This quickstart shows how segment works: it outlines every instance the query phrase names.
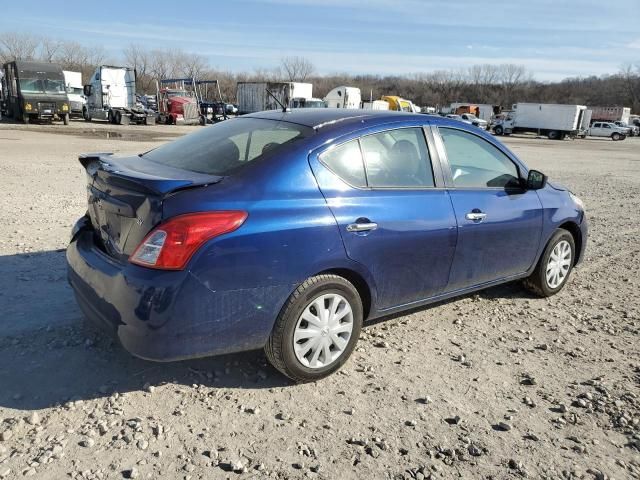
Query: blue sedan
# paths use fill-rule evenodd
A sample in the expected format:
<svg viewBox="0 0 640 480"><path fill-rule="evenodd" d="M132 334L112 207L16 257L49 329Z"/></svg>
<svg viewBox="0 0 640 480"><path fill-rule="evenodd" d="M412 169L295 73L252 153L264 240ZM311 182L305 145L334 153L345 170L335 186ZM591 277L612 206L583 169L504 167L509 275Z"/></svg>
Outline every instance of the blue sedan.
<svg viewBox="0 0 640 480"><path fill-rule="evenodd" d="M313 381L338 370L351 355L365 321L517 279L539 296L552 296L564 287L574 266L583 259L588 234L583 203L565 188L548 181L542 173L529 168L501 143L473 126L443 118L396 112L320 109L262 112L219 123L132 158L117 158L109 154L86 154L79 158L87 173L88 211L74 227L67 255L69 280L85 316L110 330L130 353L149 360L168 361L263 348L272 365L295 381Z"/></svg>

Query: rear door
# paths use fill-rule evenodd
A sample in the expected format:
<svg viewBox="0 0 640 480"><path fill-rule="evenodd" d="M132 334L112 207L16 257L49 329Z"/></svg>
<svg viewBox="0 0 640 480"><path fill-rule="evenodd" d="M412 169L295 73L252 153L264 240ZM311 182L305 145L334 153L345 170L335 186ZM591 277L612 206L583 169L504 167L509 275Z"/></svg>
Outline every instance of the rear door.
<svg viewBox="0 0 640 480"><path fill-rule="evenodd" d="M421 127L387 129L349 140L314 153L309 158L322 192L337 222L348 256L368 269L376 283L378 308L382 310L432 297L442 292L446 286L456 241L456 221L448 195L444 187L439 166L434 171L425 139L425 132Z"/></svg>
<svg viewBox="0 0 640 480"><path fill-rule="evenodd" d="M527 271L535 261L541 237L543 218L542 206L536 191L528 191L522 188L521 179L527 175L520 166L504 152L482 136L454 127L440 127L433 132L440 151L446 182L458 225L458 239L447 291L454 291L521 274Z"/></svg>

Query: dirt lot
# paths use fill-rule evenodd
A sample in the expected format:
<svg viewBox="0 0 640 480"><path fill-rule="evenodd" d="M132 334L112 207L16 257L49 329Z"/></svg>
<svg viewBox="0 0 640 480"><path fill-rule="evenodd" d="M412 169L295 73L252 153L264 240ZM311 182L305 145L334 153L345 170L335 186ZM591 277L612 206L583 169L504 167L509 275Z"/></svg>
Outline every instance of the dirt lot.
<svg viewBox="0 0 640 480"><path fill-rule="evenodd" d="M204 479L217 478L471 478L616 479L640 478L640 299L640 139L617 142L593 139L561 142L530 138L507 138L506 143L528 163L568 186L586 202L591 231L586 258L561 294L545 300L532 297L514 283L375 323L364 329L357 352L340 373L317 384L292 385L268 365L261 352L170 364L155 364L136 359L105 338L81 325L81 316L66 282L64 251L72 224L85 210L85 178L76 156L87 151L139 152L195 127L111 127L75 122L70 127L0 125L0 478L87 479L126 478Z"/></svg>

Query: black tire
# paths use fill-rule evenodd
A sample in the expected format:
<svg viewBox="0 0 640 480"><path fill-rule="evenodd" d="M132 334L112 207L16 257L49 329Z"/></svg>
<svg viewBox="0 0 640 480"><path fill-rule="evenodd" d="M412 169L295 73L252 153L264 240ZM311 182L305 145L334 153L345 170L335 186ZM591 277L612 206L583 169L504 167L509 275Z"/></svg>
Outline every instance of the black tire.
<svg viewBox="0 0 640 480"><path fill-rule="evenodd" d="M569 278L575 263L575 243L571 233L563 229L558 229L549 241L535 269L531 275L523 281L526 289L542 297L549 297L559 292L566 284ZM550 286L547 280L546 275L547 266L552 253L555 247L562 241L568 242L571 250L570 264L567 272L561 283L554 288Z"/></svg>
<svg viewBox="0 0 640 480"><path fill-rule="evenodd" d="M115 124L120 125L122 122L122 116L121 112L117 111L116 111L114 115L114 122Z"/></svg>
<svg viewBox="0 0 640 480"><path fill-rule="evenodd" d="M614 132L611 136L611 137L613 141L617 141L621 139L621 134Z"/></svg>
<svg viewBox="0 0 640 480"><path fill-rule="evenodd" d="M107 119L108 123L113 124L114 122L114 116L112 111L110 109L108 112Z"/></svg>
<svg viewBox="0 0 640 480"><path fill-rule="evenodd" d="M87 108L83 108L83 117L85 121L89 122L92 120Z"/></svg>
<svg viewBox="0 0 640 480"><path fill-rule="evenodd" d="M64 116L63 114L63 124L65 125L69 125L70 119L70 118L69 114L65 114Z"/></svg>
<svg viewBox="0 0 640 480"><path fill-rule="evenodd" d="M264 348L268 360L279 371L296 382L309 382L321 379L337 371L348 359L353 351L359 337L363 320L363 311L362 302L357 290L351 283L342 277L330 274L325 274L311 277L301 284L290 296L279 314L267 343ZM353 315L353 328L348 342L342 354L327 366L314 369L305 366L295 357L293 337L298 320L308 305L319 296L327 293L337 293L343 297L351 307Z"/></svg>
<svg viewBox="0 0 640 480"><path fill-rule="evenodd" d="M503 135L504 131L502 126L499 125L494 128L494 130L495 134L500 136Z"/></svg>
<svg viewBox="0 0 640 480"><path fill-rule="evenodd" d="M557 140L561 138L561 136L559 132L557 131L549 131L547 135L550 140Z"/></svg>

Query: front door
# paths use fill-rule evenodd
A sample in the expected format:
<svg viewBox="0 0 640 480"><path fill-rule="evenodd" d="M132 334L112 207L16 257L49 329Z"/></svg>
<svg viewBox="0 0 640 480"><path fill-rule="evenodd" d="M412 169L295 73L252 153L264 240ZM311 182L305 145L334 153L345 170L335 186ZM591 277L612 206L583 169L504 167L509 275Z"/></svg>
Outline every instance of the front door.
<svg viewBox="0 0 640 480"><path fill-rule="evenodd" d="M535 261L541 237L543 218L542 206L536 191L522 189L523 168L496 146L480 136L462 129L440 127L438 131L444 146L444 166L451 200L458 224L458 240L447 291L454 291L521 274L527 271Z"/></svg>
<svg viewBox="0 0 640 480"><path fill-rule="evenodd" d="M314 174L338 225L348 257L366 267L376 283L378 309L382 310L432 297L442 292L446 286L455 248L456 222L449 197L440 180L436 184L423 128L397 128L363 136L329 148L310 158Z"/></svg>

